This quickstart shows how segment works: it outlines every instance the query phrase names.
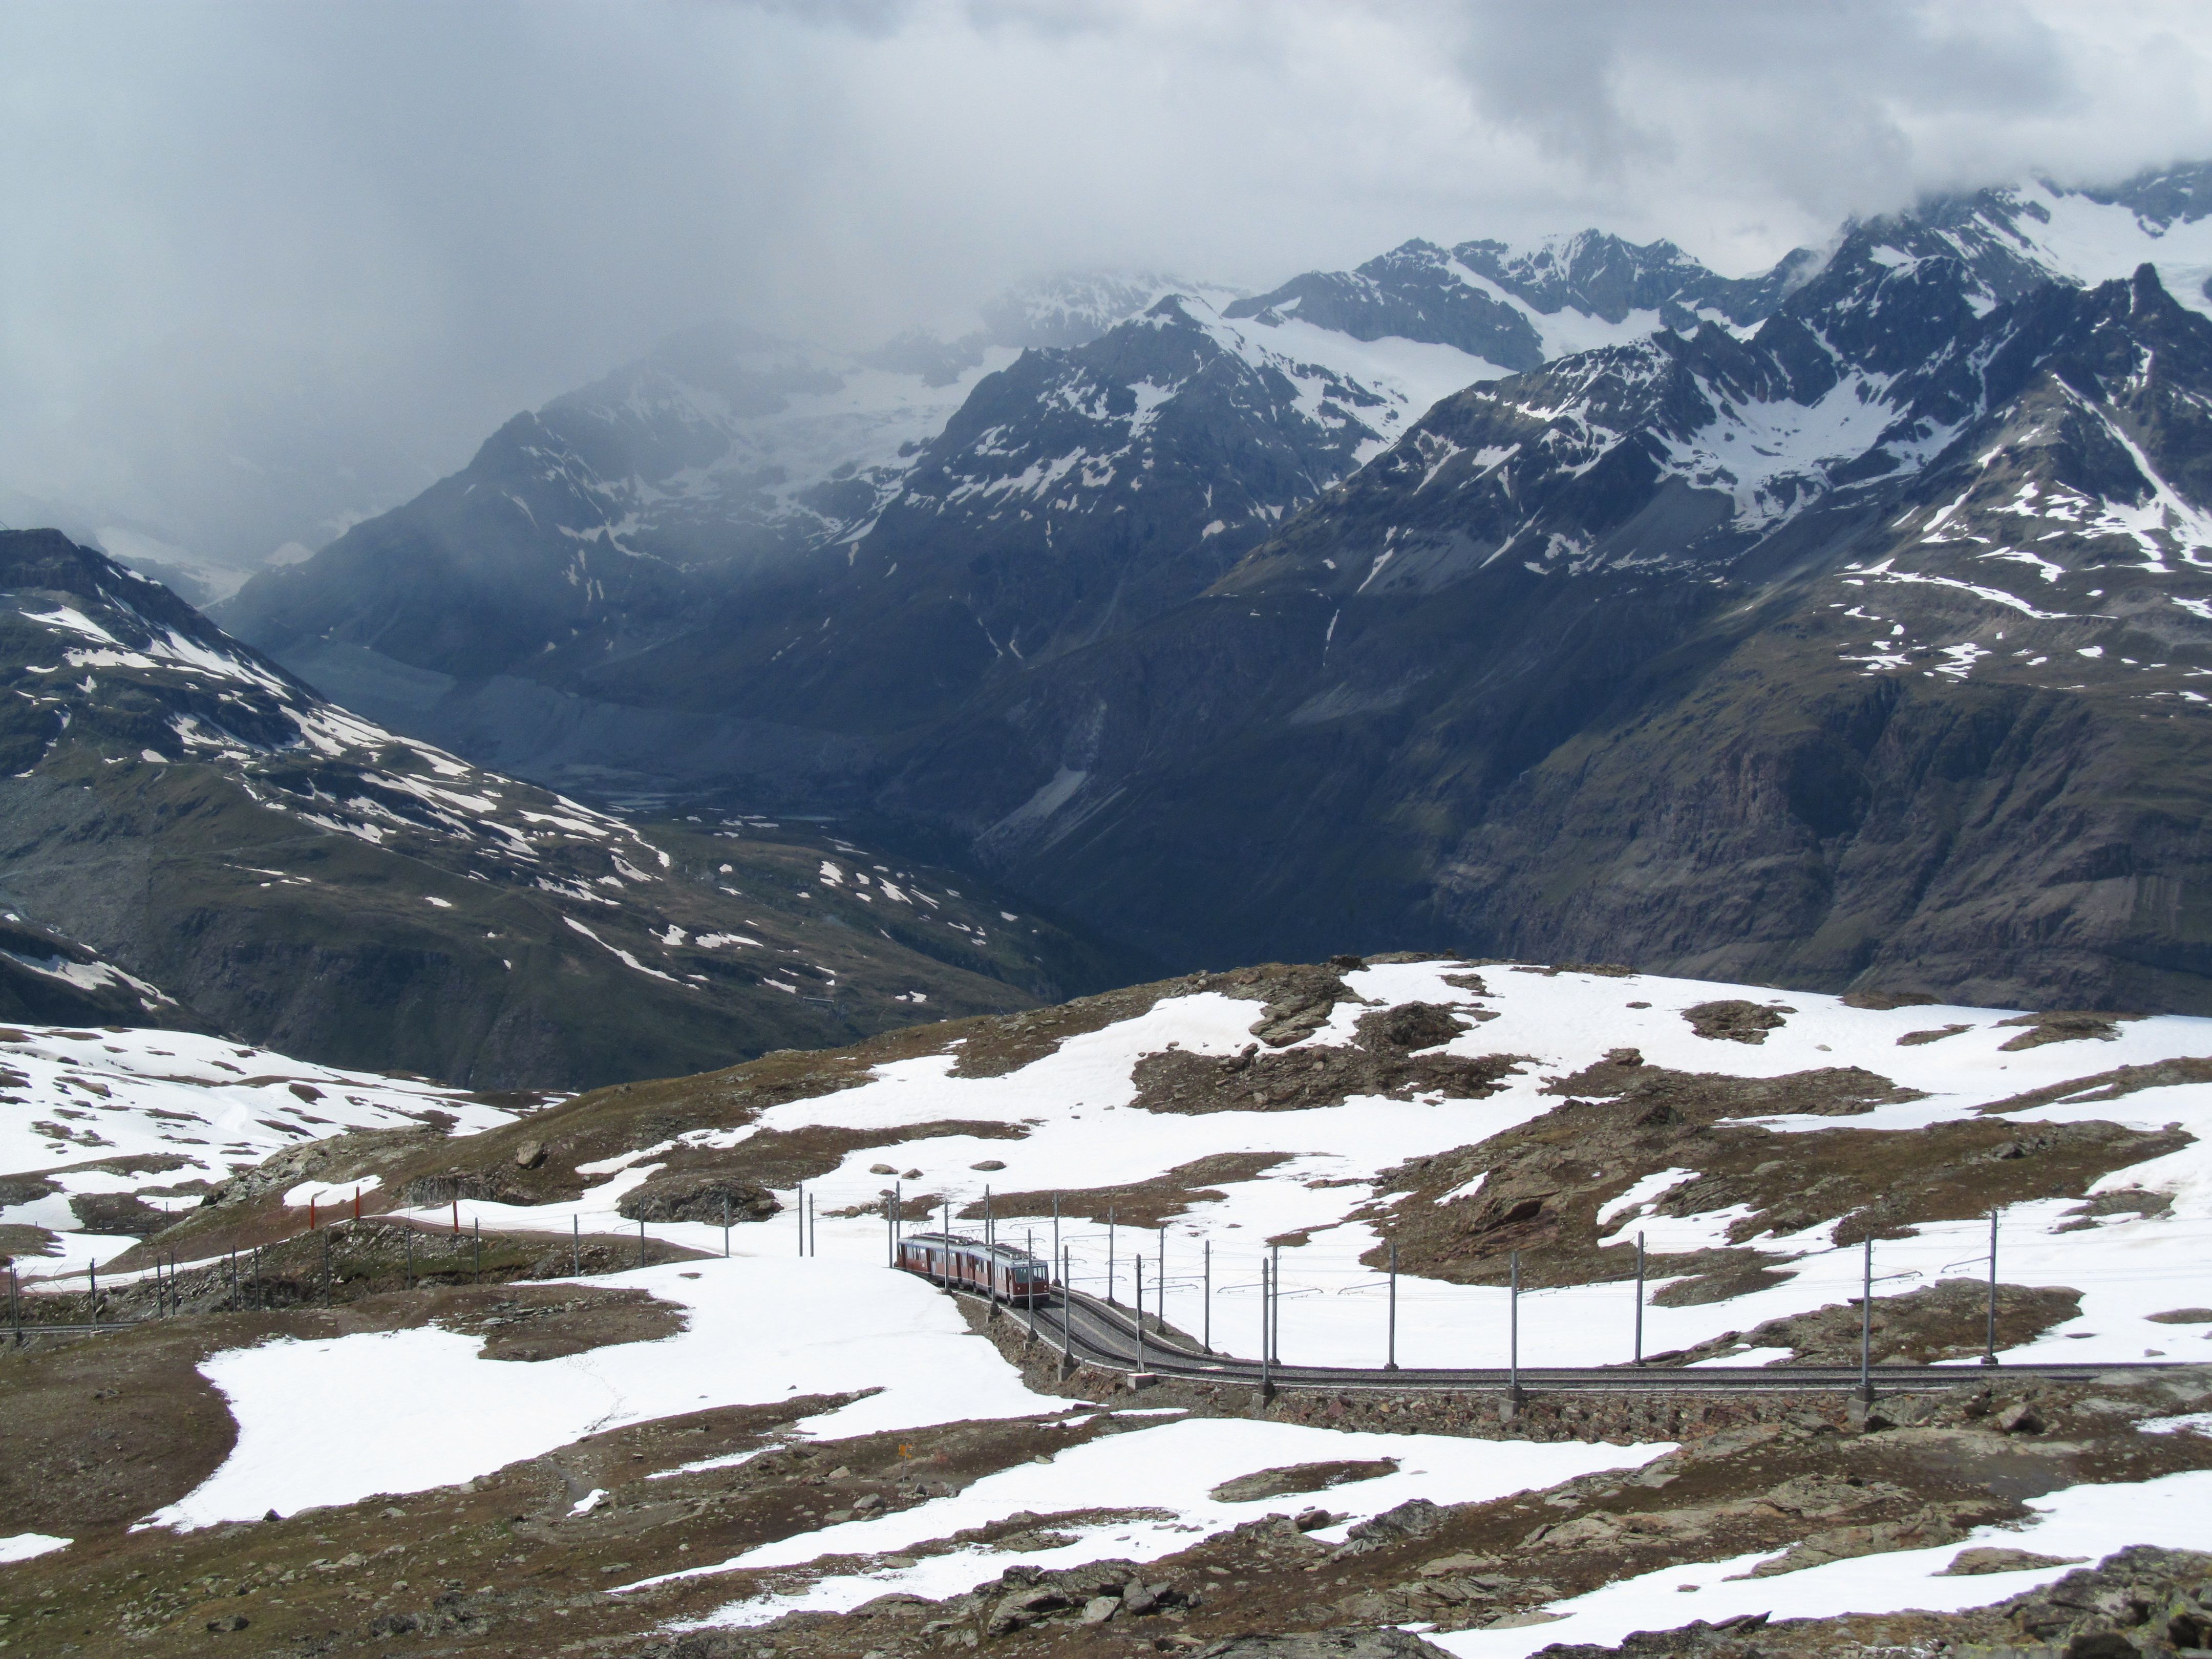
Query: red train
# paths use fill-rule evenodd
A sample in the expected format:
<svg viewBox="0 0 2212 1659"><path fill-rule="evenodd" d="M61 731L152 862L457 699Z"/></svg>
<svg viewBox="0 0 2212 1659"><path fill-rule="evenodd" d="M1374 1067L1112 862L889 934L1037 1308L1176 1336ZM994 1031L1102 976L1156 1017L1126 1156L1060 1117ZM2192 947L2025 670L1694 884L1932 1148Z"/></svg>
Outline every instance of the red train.
<svg viewBox="0 0 2212 1659"><path fill-rule="evenodd" d="M987 1245L980 1240L939 1232L909 1235L898 1242L898 1266L935 1281L995 1294L1002 1300L1021 1304L1046 1299L1052 1286L1051 1265L1019 1249L1006 1244Z"/></svg>

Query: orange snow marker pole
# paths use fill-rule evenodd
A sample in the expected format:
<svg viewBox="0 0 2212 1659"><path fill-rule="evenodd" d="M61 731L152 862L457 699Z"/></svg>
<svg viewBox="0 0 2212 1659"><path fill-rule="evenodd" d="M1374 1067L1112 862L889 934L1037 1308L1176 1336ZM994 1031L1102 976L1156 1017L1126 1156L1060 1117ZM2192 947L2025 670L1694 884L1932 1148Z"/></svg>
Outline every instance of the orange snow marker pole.
<svg viewBox="0 0 2212 1659"><path fill-rule="evenodd" d="M458 1200L456 1196L453 1201L453 1210L452 1231L457 1237L459 1232L458 1212Z"/></svg>
<svg viewBox="0 0 2212 1659"><path fill-rule="evenodd" d="M316 1224L316 1200L311 1195L310 1206L310 1231L315 1230Z"/></svg>
<svg viewBox="0 0 2212 1659"><path fill-rule="evenodd" d="M353 1218L357 1223L361 1218L361 1189L357 1185L353 1194Z"/></svg>

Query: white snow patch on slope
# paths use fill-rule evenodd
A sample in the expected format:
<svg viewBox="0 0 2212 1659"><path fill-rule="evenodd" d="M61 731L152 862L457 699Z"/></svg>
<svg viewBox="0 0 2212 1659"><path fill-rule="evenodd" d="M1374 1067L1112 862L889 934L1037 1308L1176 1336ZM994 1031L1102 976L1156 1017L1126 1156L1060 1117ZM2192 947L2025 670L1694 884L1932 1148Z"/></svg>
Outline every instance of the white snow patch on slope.
<svg viewBox="0 0 2212 1659"><path fill-rule="evenodd" d="M1976 1529L1963 1544L1872 1554L1753 1581L1740 1577L1776 1552L1666 1567L1552 1606L1563 1620L1520 1629L1439 1633L1427 1638L1463 1659L1520 1659L1554 1643L1615 1645L1634 1630L1670 1628L1699 1619L1712 1623L1742 1613L1768 1613L1777 1620L1917 1609L1941 1613L1987 1606L2060 1577L2069 1567L1952 1577L1939 1576L1962 1548L1976 1546L2025 1547L2042 1554L2098 1558L2124 1542L2203 1550L2207 1541L2206 1513L2212 1513L2212 1472L2197 1471L2136 1484L2075 1486L2025 1501L2038 1517L2021 1529L1993 1525Z"/></svg>
<svg viewBox="0 0 2212 1659"><path fill-rule="evenodd" d="M934 1598L957 1593L1017 1559L1051 1571L1111 1556L1145 1562L1190 1548L1200 1538L1265 1516L1272 1502L1223 1503L1210 1493L1226 1480L1261 1469L1331 1459L1397 1460L1399 1472L1330 1490L1330 1506L1357 1522L1417 1497L1443 1504L1484 1501L1596 1472L1639 1467L1672 1449L1671 1445L1540 1444L1425 1435L1347 1433L1278 1422L1198 1419L1105 1437L1068 1449L1045 1463L1020 1465L985 1478L955 1495L875 1519L838 1524L778 1540L721 1562L667 1577L803 1564L827 1555L884 1554L1013 1515L1101 1509L1167 1510L1169 1516L1067 1527L1079 1541L1050 1549L1012 1553L970 1547L899 1567L829 1577L795 1595L769 1595L733 1604L697 1622L719 1626L760 1625L793 1611L840 1613L893 1590ZM1340 1542L1346 1522L1316 1536Z"/></svg>
<svg viewBox="0 0 2212 1659"><path fill-rule="evenodd" d="M0 1538L0 1564L27 1560L66 1547L74 1540L68 1538L35 1533L24 1533Z"/></svg>
<svg viewBox="0 0 2212 1659"><path fill-rule="evenodd" d="M200 1369L223 1394L240 1430L235 1447L212 1476L149 1522L187 1528L457 1483L619 1425L719 1407L867 1389L868 1397L801 1424L800 1430L837 1437L957 1419L1030 1416L1065 1404L1030 1392L996 1350L970 1334L957 1308L918 1279L886 1271L875 1261L773 1256L684 1262L592 1279L592 1285L639 1288L687 1309L690 1328L678 1335L523 1365L482 1358L480 1339L434 1328L276 1342L215 1354ZM344 1455L334 1455L327 1425L346 1424Z"/></svg>

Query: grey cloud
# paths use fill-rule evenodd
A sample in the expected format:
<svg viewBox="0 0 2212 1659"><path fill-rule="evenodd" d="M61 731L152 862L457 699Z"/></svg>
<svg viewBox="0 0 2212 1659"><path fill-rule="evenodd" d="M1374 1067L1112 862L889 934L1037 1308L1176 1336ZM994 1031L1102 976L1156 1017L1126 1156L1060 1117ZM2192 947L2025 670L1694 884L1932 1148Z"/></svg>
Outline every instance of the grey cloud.
<svg viewBox="0 0 2212 1659"><path fill-rule="evenodd" d="M732 0L621 6L493 0L173 4L88 3L0 12L0 518L27 497L90 522L132 522L214 555L253 560L287 539L313 543L454 467L499 421L710 317L860 347L912 325L954 325L994 289L1030 272L1111 264L1266 286L1307 266L1350 264L1408 236L1529 235L1600 223L1640 238L1668 234L1723 269L1750 269L1855 213L2041 167L2090 177L2212 149L2206 24L2190 6L2081 7L2060 0L1863 0L1855 4L1443 3L1442 0Z"/></svg>

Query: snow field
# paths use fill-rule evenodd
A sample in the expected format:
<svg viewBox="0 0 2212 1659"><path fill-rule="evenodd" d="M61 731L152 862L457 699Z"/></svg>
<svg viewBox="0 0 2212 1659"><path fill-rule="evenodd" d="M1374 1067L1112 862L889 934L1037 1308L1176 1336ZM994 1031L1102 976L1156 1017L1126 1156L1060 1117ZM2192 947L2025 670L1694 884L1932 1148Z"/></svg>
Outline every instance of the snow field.
<svg viewBox="0 0 2212 1659"><path fill-rule="evenodd" d="M235 1449L205 1483L144 1522L188 1528L457 1484L611 1428L662 1417L802 1395L879 1389L866 1398L805 1420L795 1431L832 1438L958 1419L1029 1416L1064 1407L1065 1401L1031 1394L994 1348L973 1337L951 1304L909 1277L840 1262L790 1260L672 1264L592 1279L592 1286L641 1288L688 1310L689 1328L668 1339L605 1346L565 1358L529 1362L483 1359L478 1339L431 1327L308 1341L281 1340L216 1354L201 1369L224 1395L239 1431Z"/></svg>
<svg viewBox="0 0 2212 1659"><path fill-rule="evenodd" d="M1220 1056L1246 1048L1259 1005L1213 990L1171 998L1000 1078L956 1079L944 1054L884 1065L862 1086L769 1109L753 1126L678 1138L708 1147L817 1123L880 1131L954 1118L1021 1127L1023 1139L950 1136L857 1151L810 1187L818 1254L801 1257L796 1192L777 1218L732 1230L732 1257L666 1264L590 1281L642 1287L689 1311L682 1334L537 1363L485 1360L476 1339L435 1328L228 1351L205 1362L240 1426L236 1449L209 1481L149 1522L186 1528L457 1483L620 1424L804 1394L879 1391L794 1427L822 1438L960 1419L1061 1414L1066 1402L1033 1394L944 1297L888 1267L883 1218L830 1212L873 1205L894 1178L867 1174L873 1162L921 1171L905 1193L945 1193L957 1209L994 1189L1002 1239L1050 1249L1050 1212L1010 1215L1004 1194L1121 1186L1222 1152L1287 1154L1255 1178L1226 1182L1164 1230L1168 1318L1194 1334L1206 1326L1199 1267L1211 1247L1212 1340L1229 1352L1257 1352L1257 1272L1269 1236L1307 1235L1281 1250L1285 1361L1377 1365L1384 1356L1384 1281L1358 1260L1378 1237L1357 1215L1376 1174L1406 1159L1475 1144L1562 1103L1540 1088L1627 1045L1669 1069L1764 1076L1856 1064L1928 1097L1855 1116L1759 1119L1775 1133L1912 1130L2030 1090L2212 1048L2212 1022L2171 1018L2124 1024L2117 1037L2003 1052L2005 1012L1945 1007L1858 1011L1830 998L1642 975L1547 975L1486 965L1481 997L1443 981L1456 963L1377 966L1346 976L1370 1006L1344 1004L1301 1048L1346 1043L1368 1007L1420 1000L1494 1012L1449 1045L1455 1054L1525 1055L1520 1072L1486 1100L1355 1098L1325 1109L1183 1115L1139 1111L1132 1073L1141 1056L1170 1048ZM956 1498L810 1533L720 1565L755 1570L844 1555L883 1556L1022 1510L1160 1508L1173 1518L1072 1527L1078 1542L1018 1557L971 1550L858 1570L723 1610L714 1622L760 1623L794 1607L836 1611L894 1589L945 1595L1019 1558L1052 1567L1113 1554L1152 1560L1272 1506L1218 1504L1206 1494L1223 1479L1277 1464L1346 1456L1399 1456L1401 1474L1307 1500L1368 1515L1414 1495L1460 1503L1644 1461L1662 1449L1527 1445L1215 1420L1164 1423L993 1476ZM30 1035L11 1051L41 1103L8 1120L25 1151L27 1124L64 1099L115 1152L177 1149L211 1173L302 1137L448 1109L475 1130L507 1119L428 1087L354 1078L201 1038L143 1033ZM2212 1301L2200 1264L2212 1254L2212 1085L2182 1085L2008 1114L2023 1124L2090 1120L2189 1129L2198 1143L2105 1180L2172 1194L2166 1216L2117 1215L2062 1234L2070 1200L2016 1205L2002 1218L2001 1277L2081 1290L2083 1314L2017 1352L2088 1362L2191 1357L2212 1331L2147 1322L2148 1314ZM1664 1572L1562 1607L1575 1631L1660 1626L1741 1611L1978 1604L2006 1588L1927 1577L1950 1551L1892 1570L1854 1562L1723 1589L1717 1568ZM1725 1304L1644 1310L1645 1352L1665 1352L1857 1295L1862 1258L1821 1227L1758 1245L1790 1258L1786 1282ZM1398 1359L1407 1366L1502 1364L1507 1355L1507 1292L1407 1278L1398 1286ZM1634 1297L1624 1281L1528 1292L1521 1298L1519 1360L1527 1366L1619 1363L1630 1358ZM599 1182L574 1203L522 1207L463 1200L461 1224L518 1231L631 1232L615 1207L678 1141L589 1165ZM1875 1247L1876 1295L1985 1272L1985 1222L1929 1224ZM1129 1299L1133 1249L1146 1256L1147 1308L1157 1309L1162 1234L1123 1227L1106 1228L1066 1216L1059 1230L1081 1286ZM1736 1210L1661 1218L1649 1210L1687 1170L1640 1178L1607 1206L1607 1237L1674 1249L1719 1241ZM2081 1493L2057 1495L2033 1547L2087 1555L2147 1534ZM1729 996L1792 1010L1758 1047L1698 1037L1682 1010ZM720 1253L719 1226L653 1224L652 1238ZM351 1184L302 1182L285 1196L345 1201ZM1543 1644L1504 1631L1481 1636L1504 1659ZM1954 1024L1966 1030L1906 1048L1899 1036Z"/></svg>
<svg viewBox="0 0 2212 1659"><path fill-rule="evenodd" d="M1111 1435L980 1480L959 1493L870 1520L843 1522L766 1545L717 1564L627 1585L623 1589L737 1570L799 1565L826 1557L887 1555L1025 1511L1044 1516L1094 1509L1166 1511L1157 1517L1052 1525L1078 1540L1055 1548L1014 1551L969 1547L912 1562L827 1576L799 1592L738 1601L696 1622L719 1627L762 1625L792 1611L841 1613L894 1590L935 1599L960 1593L1016 1562L1057 1570L1108 1557L1154 1561L1244 1522L1317 1505L1352 1518L1312 1534L1324 1542L1342 1542L1351 1524L1417 1497L1443 1504L1480 1502L1605 1470L1637 1468L1673 1449L1670 1443L1623 1446L1476 1441L1444 1436L1352 1433L1245 1419L1190 1419ZM1320 1492L1233 1504L1212 1498L1212 1489L1238 1475L1306 1462L1397 1459L1396 1473Z"/></svg>
<svg viewBox="0 0 2212 1659"><path fill-rule="evenodd" d="M1948 1612L1984 1607L2063 1576L2068 1566L1954 1577L1939 1576L1962 1548L1991 1544L2094 1561L2126 1543L2204 1550L2212 1539L2212 1472L2191 1472L2134 1485L2078 1486L2026 1501L2040 1516L2021 1530L2000 1525L1978 1528L1960 1544L1858 1557L1759 1580L1740 1577L1780 1551L1662 1569L1553 1605L1559 1621L1521 1628L1437 1633L1427 1638L1463 1659L1522 1659L1553 1643L1616 1644L1633 1631L1665 1629L1698 1620L1715 1622L1742 1613L1769 1613L1776 1620L1918 1610Z"/></svg>
<svg viewBox="0 0 2212 1659"><path fill-rule="evenodd" d="M0 1565L28 1559L66 1547L74 1540L67 1538L34 1533L26 1533L0 1538Z"/></svg>
<svg viewBox="0 0 2212 1659"><path fill-rule="evenodd" d="M1166 1317L1194 1335L1206 1328L1201 1249L1211 1246L1214 1345L1233 1352L1257 1352L1259 1269L1267 1237L1313 1229L1308 1243L1283 1248L1282 1356L1287 1364L1381 1364L1385 1351L1384 1276L1359 1261L1380 1237L1351 1213L1369 1199L1364 1186L1315 1188L1316 1180L1360 1182L1407 1158L1478 1143L1562 1103L1540 1088L1626 1045L1668 1069L1764 1077L1856 1064L1929 1097L1856 1115L1757 1119L1778 1133L1907 1129L1968 1117L1983 1103L2116 1068L2212 1050L2212 1021L2171 1017L2124 1024L2116 1041L2071 1041L2006 1054L2008 1011L1952 1007L1856 1010L1831 997L1644 975L1547 975L1488 966L1481 1000L1443 981L1458 963L1376 966L1346 979L1377 1005L1418 1000L1482 1006L1498 1012L1449 1044L1451 1053L1530 1057L1499 1093L1480 1101L1365 1097L1315 1110L1181 1115L1137 1111L1132 1071L1140 1055L1168 1048L1220 1055L1244 1048L1258 1006L1211 991L1164 1000L1145 1015L1066 1042L1056 1052L1005 1077L960 1079L942 1054L886 1065L864 1086L770 1109L754 1127L684 1138L706 1146L815 1123L878 1130L947 1119L1003 1121L1029 1130L1018 1141L957 1135L854 1152L836 1173L809 1185L823 1259L883 1262L888 1240L880 1214L838 1218L827 1212L876 1204L893 1179L865 1173L878 1161L923 1171L903 1191L950 1194L957 1230L981 1231L957 1212L984 1194L1121 1186L1215 1153L1273 1152L1292 1156L1255 1180L1229 1183L1165 1229ZM2082 1315L2021 1352L2087 1362L2190 1357L2209 1333L2147 1322L2146 1315L2212 1300L2200 1263L2212 1253L2212 1085L2192 1085L2006 1114L2021 1125L2097 1119L2153 1129L2180 1123L2199 1144L2100 1182L2172 1191L2171 1214L2103 1217L2094 1228L2061 1233L2071 1200L2014 1206L2001 1218L2000 1275L2007 1283L2069 1285L2084 1292ZM1672 1218L1644 1212L1666 1189L1647 1179L1610 1206L1608 1242L1622 1245L1621 1281L1524 1292L1520 1307L1520 1362L1528 1365L1621 1364L1632 1357L1632 1248L1639 1230L1654 1252L1720 1244L1738 1209ZM1793 1260L1788 1282L1721 1304L1644 1310L1644 1352L1662 1353L1858 1295L1863 1261L1820 1227L1754 1243ZM1411 1366L1504 1365L1508 1357L1508 1291L1402 1277L1398 1288L1398 1359ZM1986 1275L1987 1224L1979 1219L1932 1224L1875 1246L1875 1295L1904 1294L1943 1278ZM1130 1299L1133 1251L1146 1256L1147 1309L1158 1310L1161 1235L1118 1226L1110 1243L1103 1224L1062 1218L1078 1288ZM651 1171L654 1148L599 1167L612 1177L568 1206L461 1206L489 1227L623 1227L613 1205ZM1758 1046L1698 1037L1681 1011L1725 996L1796 1010ZM797 1218L734 1229L732 1249L769 1257L797 1250ZM1018 1215L998 1203L1000 1238L1050 1251L1050 1210ZM1303 1048L1347 1042L1365 1006L1342 1004ZM658 1224L653 1236L719 1252L718 1226ZM1898 1037L1952 1024L1968 1028L1942 1041L1900 1048Z"/></svg>
<svg viewBox="0 0 2212 1659"><path fill-rule="evenodd" d="M65 1281L137 1244L136 1237L84 1232L69 1204L71 1196L143 1192L198 1180L219 1182L286 1148L347 1131L405 1127L435 1111L453 1118L453 1134L471 1134L512 1121L516 1114L471 1101L463 1092L431 1084L337 1070L215 1037L153 1030L84 1031L63 1028L15 1028L21 1040L0 1040L0 1066L21 1078L0 1088L0 1172L61 1171L46 1176L60 1191L0 1209L0 1223L44 1226L58 1236L58 1255L18 1259L25 1284ZM132 1172L66 1166L162 1154L182 1160L176 1168ZM287 1198L304 1207L311 1193L325 1204L351 1194L353 1182L303 1187ZM198 1205L198 1194L144 1198L153 1207L181 1212Z"/></svg>

